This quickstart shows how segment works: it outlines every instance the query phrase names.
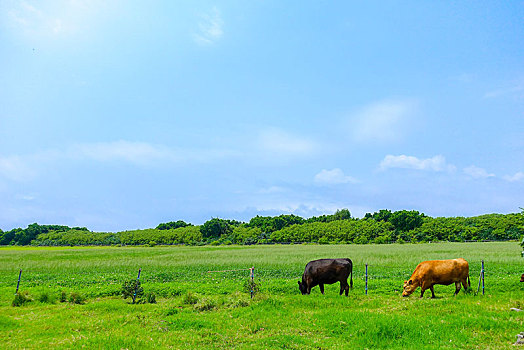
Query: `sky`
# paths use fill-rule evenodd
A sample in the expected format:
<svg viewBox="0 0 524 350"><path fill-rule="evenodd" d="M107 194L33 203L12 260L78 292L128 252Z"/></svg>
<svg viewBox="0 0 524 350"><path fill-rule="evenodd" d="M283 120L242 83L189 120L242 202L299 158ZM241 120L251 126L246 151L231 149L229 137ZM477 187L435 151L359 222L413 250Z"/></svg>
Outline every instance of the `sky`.
<svg viewBox="0 0 524 350"><path fill-rule="evenodd" d="M257 215L293 214L308 217L331 213L347 207L355 218L383 209L416 210L432 217L475 216L484 214L520 212L524 204L524 2L520 1L256 1L204 1L0 0L0 229L5 231L35 223L86 227L94 231L119 231L156 227L159 223L181 220L198 225L216 217L246 221Z"/></svg>

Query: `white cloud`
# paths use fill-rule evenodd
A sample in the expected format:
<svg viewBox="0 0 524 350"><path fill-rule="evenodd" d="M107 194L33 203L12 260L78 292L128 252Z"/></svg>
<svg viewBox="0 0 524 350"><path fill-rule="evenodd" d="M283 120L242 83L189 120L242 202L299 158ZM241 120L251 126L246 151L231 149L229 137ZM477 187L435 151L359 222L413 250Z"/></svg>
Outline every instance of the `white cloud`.
<svg viewBox="0 0 524 350"><path fill-rule="evenodd" d="M524 172L518 172L511 176L509 175L504 176L503 178L507 181L511 182L515 182L524 180Z"/></svg>
<svg viewBox="0 0 524 350"><path fill-rule="evenodd" d="M34 201L36 198L36 196L28 194L19 194L15 195L15 198L21 200L29 202L30 201Z"/></svg>
<svg viewBox="0 0 524 350"><path fill-rule="evenodd" d="M224 23L222 19L221 15L218 9L215 6L209 13L205 13L201 15L201 19L198 24L199 29L198 33L194 33L194 38L196 42L203 45L207 45L215 43L218 40L222 38L223 34L223 29Z"/></svg>
<svg viewBox="0 0 524 350"><path fill-rule="evenodd" d="M380 170L386 170L392 168L396 168L411 169L429 171L434 171L438 172L445 171L451 172L455 170L455 166L446 163L445 157L441 155L437 155L431 158L424 159L420 159L416 157L412 156L401 155L397 156L392 155L388 155L380 162Z"/></svg>
<svg viewBox="0 0 524 350"><path fill-rule="evenodd" d="M393 142L401 140L408 131L410 123L410 118L415 109L416 105L413 101L405 100L387 100L367 106L355 115L351 120L349 127L351 131L353 139L358 142L372 143L381 142Z"/></svg>
<svg viewBox="0 0 524 350"><path fill-rule="evenodd" d="M473 178L478 179L486 178L495 177L495 174L488 173L485 169L473 165L463 169L463 172Z"/></svg>
<svg viewBox="0 0 524 350"><path fill-rule="evenodd" d="M260 133L258 141L258 145L263 152L276 156L292 156L309 155L315 152L316 144L312 141L290 134L279 129L269 129Z"/></svg>
<svg viewBox="0 0 524 350"><path fill-rule="evenodd" d="M343 171L339 168L335 168L331 170L324 169L314 177L315 182L322 184L337 184L354 183L359 182L354 178L350 176L345 175Z"/></svg>

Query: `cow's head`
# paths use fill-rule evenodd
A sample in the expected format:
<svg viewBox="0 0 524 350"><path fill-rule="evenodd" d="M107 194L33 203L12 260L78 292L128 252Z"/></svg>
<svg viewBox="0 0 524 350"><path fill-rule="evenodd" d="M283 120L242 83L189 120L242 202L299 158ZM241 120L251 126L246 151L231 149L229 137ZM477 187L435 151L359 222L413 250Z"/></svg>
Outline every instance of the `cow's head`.
<svg viewBox="0 0 524 350"><path fill-rule="evenodd" d="M414 281L410 279L409 281L404 281L403 291L402 296L405 297L406 297L412 294L418 286L418 283L412 282Z"/></svg>
<svg viewBox="0 0 524 350"><path fill-rule="evenodd" d="M306 283L299 281L298 280L299 289L302 295L308 294L307 292L307 288Z"/></svg>
<svg viewBox="0 0 524 350"><path fill-rule="evenodd" d="M521 277L520 282L524 282L524 274L522 274Z"/></svg>

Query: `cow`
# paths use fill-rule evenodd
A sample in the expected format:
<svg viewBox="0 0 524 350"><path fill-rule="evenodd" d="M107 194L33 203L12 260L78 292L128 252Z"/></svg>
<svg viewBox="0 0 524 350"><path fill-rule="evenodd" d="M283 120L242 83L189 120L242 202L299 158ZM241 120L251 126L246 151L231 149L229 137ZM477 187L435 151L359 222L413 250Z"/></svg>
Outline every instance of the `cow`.
<svg viewBox="0 0 524 350"><path fill-rule="evenodd" d="M420 299L423 297L425 290L430 289L432 294L432 298L435 298L434 289L433 287L435 284L448 285L455 283L456 290L454 295L457 295L460 290L462 282L465 292L470 285L469 274L469 265L467 261L461 258L456 259L425 261L418 264L409 281L405 281L402 296L406 297L413 293L420 285L421 289Z"/></svg>
<svg viewBox="0 0 524 350"><path fill-rule="evenodd" d="M322 259L311 261L306 265L305 270L302 277L302 281L298 281L299 289L302 295L310 294L311 290L314 286L318 285L322 294L324 294L324 284L332 284L340 281L340 296L344 292L347 297L349 289L353 287L352 274L352 269L353 265L351 259L344 258L346 259ZM347 281L348 276L350 276L350 285Z"/></svg>
<svg viewBox="0 0 524 350"><path fill-rule="evenodd" d="M520 282L524 282L524 274L522 274L520 280Z"/></svg>

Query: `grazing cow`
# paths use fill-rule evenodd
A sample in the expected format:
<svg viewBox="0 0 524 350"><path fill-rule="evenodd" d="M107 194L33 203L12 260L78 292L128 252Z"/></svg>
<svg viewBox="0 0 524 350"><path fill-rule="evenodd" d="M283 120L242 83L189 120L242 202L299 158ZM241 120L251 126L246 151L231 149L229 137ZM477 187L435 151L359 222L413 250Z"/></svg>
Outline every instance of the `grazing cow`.
<svg viewBox="0 0 524 350"><path fill-rule="evenodd" d="M432 298L435 298L433 286L436 284L449 285L454 282L456 287L455 294L456 296L460 290L462 284L465 290L470 286L469 273L469 265L467 261L461 258L456 259L425 261L419 264L409 280L404 282L404 288L402 296L406 297L413 293L420 285L421 289L421 293L420 297L422 298L425 290L430 289L432 294Z"/></svg>
<svg viewBox="0 0 524 350"><path fill-rule="evenodd" d="M524 282L524 274L522 274L521 277L520 282Z"/></svg>
<svg viewBox="0 0 524 350"><path fill-rule="evenodd" d="M349 259L320 259L318 260L310 261L306 266L302 278L302 282L298 281L300 291L303 295L310 294L311 290L314 286L318 285L322 294L324 294L324 284L332 284L340 281L340 296L344 292L347 297L349 289L353 287L352 274L352 261ZM350 275L350 285L348 285L347 279Z"/></svg>

